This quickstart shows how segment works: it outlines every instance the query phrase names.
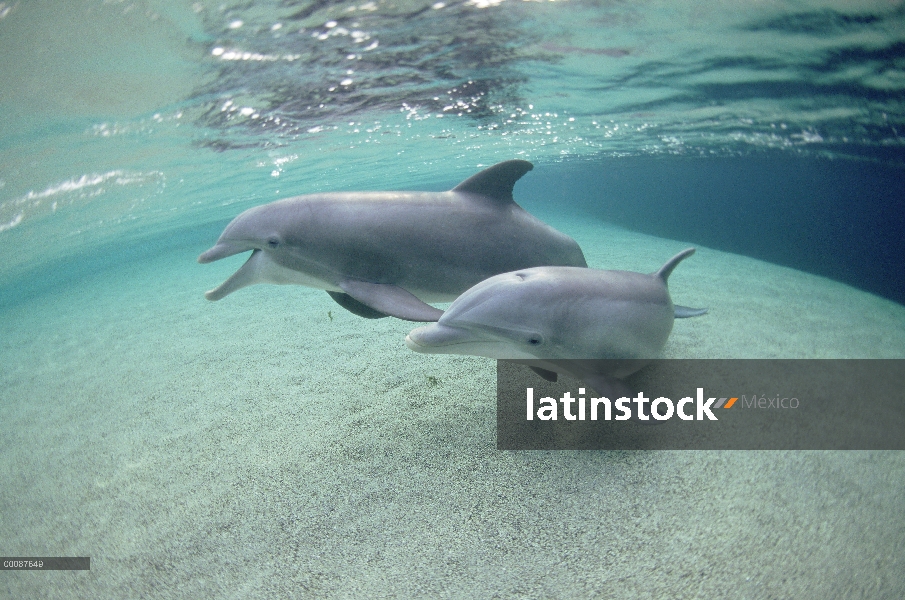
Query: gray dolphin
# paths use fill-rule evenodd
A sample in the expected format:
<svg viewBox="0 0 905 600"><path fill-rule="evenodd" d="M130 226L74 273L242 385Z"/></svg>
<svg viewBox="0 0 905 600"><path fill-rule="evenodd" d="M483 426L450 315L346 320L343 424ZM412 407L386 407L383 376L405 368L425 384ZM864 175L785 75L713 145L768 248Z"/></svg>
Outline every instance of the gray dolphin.
<svg viewBox="0 0 905 600"><path fill-rule="evenodd" d="M706 310L673 305L666 281L679 262L695 252L693 247L679 253L653 274L571 267L535 267L494 276L472 287L455 300L438 322L412 330L404 340L410 349L424 353L475 355L527 364L544 378L555 382L557 373L565 373L585 381L600 392L612 387L610 377L621 378L635 372L660 353L672 329L674 319L704 314Z"/></svg>
<svg viewBox="0 0 905 600"><path fill-rule="evenodd" d="M446 192L358 192L313 194L284 199L244 211L225 228L215 246L200 255L197 262L207 263L249 250L253 252L245 264L224 283L204 295L210 300L218 300L243 287L257 283L297 284L326 290L340 305L363 318L391 316L414 321L436 321L443 312L425 303L451 301L468 288L496 274L543 265L587 266L578 243L529 214L514 202L512 194L515 182L534 166L525 160L510 160L485 169Z"/></svg>

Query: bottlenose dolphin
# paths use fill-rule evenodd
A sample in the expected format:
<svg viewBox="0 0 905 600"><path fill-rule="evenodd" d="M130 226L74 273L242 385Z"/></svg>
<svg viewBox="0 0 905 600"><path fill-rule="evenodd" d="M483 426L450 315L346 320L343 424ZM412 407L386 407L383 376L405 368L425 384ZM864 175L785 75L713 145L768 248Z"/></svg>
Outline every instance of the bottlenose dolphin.
<svg viewBox="0 0 905 600"><path fill-rule="evenodd" d="M600 393L612 388L612 379L630 375L659 354L672 330L674 319L704 314L707 310L673 306L666 280L680 261L694 253L693 247L679 253L653 274L571 267L535 267L494 276L472 287L456 299L437 322L411 331L404 341L411 350L424 353L475 355L527 364L544 378L555 382L558 372L580 378Z"/></svg>
<svg viewBox="0 0 905 600"><path fill-rule="evenodd" d="M450 301L470 287L494 275L519 269L547 265L583 267L587 265L578 243L523 210L512 198L513 186L533 165L525 160L510 160L485 169L446 192L358 192L313 194L290 198L245 210L226 227L215 245L197 258L199 263L207 263L246 251L253 251L246 263L224 283L204 295L210 300L218 300L238 289L257 283L297 284L326 290L343 308L368 319L389 316L415 321L436 321L443 312L425 303Z"/></svg>

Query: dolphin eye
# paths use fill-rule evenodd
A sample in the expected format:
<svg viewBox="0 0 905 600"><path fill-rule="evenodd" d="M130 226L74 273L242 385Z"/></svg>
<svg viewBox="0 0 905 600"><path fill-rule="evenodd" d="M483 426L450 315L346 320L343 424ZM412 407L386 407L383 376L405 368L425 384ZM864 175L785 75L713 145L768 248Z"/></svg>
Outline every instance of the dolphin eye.
<svg viewBox="0 0 905 600"><path fill-rule="evenodd" d="M267 245L271 248L275 248L279 246L279 239L276 237L272 237L267 240Z"/></svg>
<svg viewBox="0 0 905 600"><path fill-rule="evenodd" d="M529 346L537 347L543 345L545 341L544 335L541 332L535 331L524 332L523 344L524 343Z"/></svg>

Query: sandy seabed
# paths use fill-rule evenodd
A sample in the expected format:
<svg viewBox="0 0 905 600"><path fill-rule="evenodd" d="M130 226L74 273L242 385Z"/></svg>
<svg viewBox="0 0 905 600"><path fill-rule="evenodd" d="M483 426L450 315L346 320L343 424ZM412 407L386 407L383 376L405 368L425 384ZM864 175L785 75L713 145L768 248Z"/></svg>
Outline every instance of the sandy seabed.
<svg viewBox="0 0 905 600"><path fill-rule="evenodd" d="M495 364L488 359L412 354L402 341L413 325L396 319L364 320L343 310L321 291L297 287L254 286L211 304L201 294L230 275L245 257L199 266L194 260L205 246L177 247L167 253L112 268L13 307L0 316L0 553L7 556L91 556L91 571L0 572L0 596L20 598L253 597L355 598L905 598L905 456L904 452L586 451L508 452L496 450ZM669 279L675 303L711 308L706 317L677 321L664 356L692 358L905 358L905 307L823 278L700 247ZM581 243L591 266L652 272L688 244L653 238L588 221L553 223Z"/></svg>

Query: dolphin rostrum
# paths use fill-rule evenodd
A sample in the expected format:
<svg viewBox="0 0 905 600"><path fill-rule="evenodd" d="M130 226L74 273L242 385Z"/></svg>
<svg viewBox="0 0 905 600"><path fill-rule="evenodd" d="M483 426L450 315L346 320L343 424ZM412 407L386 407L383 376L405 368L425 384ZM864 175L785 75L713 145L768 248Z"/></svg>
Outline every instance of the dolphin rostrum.
<svg viewBox="0 0 905 600"><path fill-rule="evenodd" d="M573 375L599 391L612 387L610 377L621 378L635 372L660 353L672 329L674 319L704 314L706 310L673 305L666 281L677 264L696 250L690 248L679 253L653 274L571 267L537 267L496 275L474 286L457 298L437 322L411 331L404 341L411 350L424 353L473 355L525 363L547 380L555 381L558 373Z"/></svg>
<svg viewBox="0 0 905 600"><path fill-rule="evenodd" d="M446 192L339 192L298 196L245 210L226 227L215 245L197 258L199 263L207 263L246 251L253 251L245 264L218 287L205 293L207 300L218 300L240 288L257 283L297 284L326 290L343 308L368 319L390 316L413 321L436 321L443 312L425 303L450 301L476 283L500 273L546 265L586 267L585 259L578 243L523 210L512 198L514 183L534 166L525 160L510 160L485 169Z"/></svg>

